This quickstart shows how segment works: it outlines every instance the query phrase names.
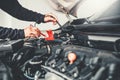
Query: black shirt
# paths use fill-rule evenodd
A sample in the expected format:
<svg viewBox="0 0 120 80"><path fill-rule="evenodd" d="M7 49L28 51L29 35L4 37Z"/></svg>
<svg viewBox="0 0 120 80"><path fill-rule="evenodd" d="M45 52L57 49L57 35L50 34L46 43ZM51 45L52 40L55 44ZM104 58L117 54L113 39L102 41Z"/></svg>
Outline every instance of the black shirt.
<svg viewBox="0 0 120 80"><path fill-rule="evenodd" d="M1 0L0 3L0 8L11 15L12 16L21 20L30 21L36 21L37 23L44 22L44 15L40 14L41 13L34 12L23 7L19 4L18 0Z"/></svg>
<svg viewBox="0 0 120 80"><path fill-rule="evenodd" d="M21 20L30 21L34 21L38 23L44 22L44 15L40 14L41 13L34 12L25 8L21 6L17 0L1 0L0 3L0 8L12 16ZM6 28L0 27L0 39L1 39L7 38L14 39L24 38L24 30L23 29L21 30L16 29Z"/></svg>

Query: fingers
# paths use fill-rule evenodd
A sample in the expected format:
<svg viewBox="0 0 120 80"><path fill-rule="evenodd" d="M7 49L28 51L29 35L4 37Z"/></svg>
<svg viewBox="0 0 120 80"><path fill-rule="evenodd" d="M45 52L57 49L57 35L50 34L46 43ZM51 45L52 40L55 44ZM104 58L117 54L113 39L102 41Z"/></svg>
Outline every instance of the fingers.
<svg viewBox="0 0 120 80"><path fill-rule="evenodd" d="M38 38L38 36L33 33L30 33L30 36L26 37L27 38Z"/></svg>
<svg viewBox="0 0 120 80"><path fill-rule="evenodd" d="M40 36L41 31L36 27L33 27L33 25L29 25L31 26L25 28L24 31L25 38L32 38L30 37L35 38L41 37Z"/></svg>
<svg viewBox="0 0 120 80"><path fill-rule="evenodd" d="M53 22L53 25L56 25L58 20L57 21L57 17L51 13L47 14L46 13L44 20L46 22Z"/></svg>

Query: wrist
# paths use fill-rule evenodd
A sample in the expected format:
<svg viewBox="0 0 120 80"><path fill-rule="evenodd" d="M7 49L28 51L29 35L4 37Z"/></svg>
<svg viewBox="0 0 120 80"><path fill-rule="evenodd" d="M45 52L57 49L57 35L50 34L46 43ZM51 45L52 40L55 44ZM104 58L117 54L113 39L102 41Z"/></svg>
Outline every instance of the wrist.
<svg viewBox="0 0 120 80"><path fill-rule="evenodd" d="M20 38L25 38L25 34L24 29L21 29L20 32L19 36L20 34Z"/></svg>
<svg viewBox="0 0 120 80"><path fill-rule="evenodd" d="M45 15L39 14L39 16L37 16L37 18L36 23L40 24L41 22L44 23L46 22L44 21Z"/></svg>

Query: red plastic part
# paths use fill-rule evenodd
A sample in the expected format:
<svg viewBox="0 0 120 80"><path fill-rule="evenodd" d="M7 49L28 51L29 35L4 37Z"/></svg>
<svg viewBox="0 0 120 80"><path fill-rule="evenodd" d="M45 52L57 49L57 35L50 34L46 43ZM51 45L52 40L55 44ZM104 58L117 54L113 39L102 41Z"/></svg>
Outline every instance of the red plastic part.
<svg viewBox="0 0 120 80"><path fill-rule="evenodd" d="M52 30L48 30L46 31L48 35L48 37L44 39L46 40L54 40L54 35Z"/></svg>

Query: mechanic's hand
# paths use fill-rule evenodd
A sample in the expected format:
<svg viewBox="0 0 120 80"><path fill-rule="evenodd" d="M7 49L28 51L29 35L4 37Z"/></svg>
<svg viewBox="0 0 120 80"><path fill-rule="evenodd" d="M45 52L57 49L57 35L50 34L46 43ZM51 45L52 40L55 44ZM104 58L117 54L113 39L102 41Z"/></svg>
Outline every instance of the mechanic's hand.
<svg viewBox="0 0 120 80"><path fill-rule="evenodd" d="M38 28L33 26L34 25L30 25L30 26L25 28L24 31L25 38L36 38L40 37L41 32Z"/></svg>
<svg viewBox="0 0 120 80"><path fill-rule="evenodd" d="M56 16L51 13L47 14L45 14L44 21L45 22L53 22L53 25L56 25L57 21L57 20Z"/></svg>

